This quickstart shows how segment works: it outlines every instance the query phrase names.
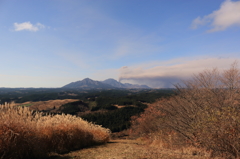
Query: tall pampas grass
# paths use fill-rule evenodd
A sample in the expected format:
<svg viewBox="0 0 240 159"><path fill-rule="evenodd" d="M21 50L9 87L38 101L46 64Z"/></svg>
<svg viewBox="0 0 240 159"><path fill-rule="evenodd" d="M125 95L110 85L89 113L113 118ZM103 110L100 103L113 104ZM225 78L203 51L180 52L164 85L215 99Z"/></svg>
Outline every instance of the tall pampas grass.
<svg viewBox="0 0 240 159"><path fill-rule="evenodd" d="M93 145L98 144L106 143L109 139L110 134L110 130L94 124L88 122L78 117L69 115L45 115L39 112L35 112L30 110L26 107L18 107L13 103L9 104L5 103L4 105L0 105L0 158L3 159L39 158L43 158L48 156L48 154L53 152L60 153L64 153L69 151L78 149Z"/></svg>

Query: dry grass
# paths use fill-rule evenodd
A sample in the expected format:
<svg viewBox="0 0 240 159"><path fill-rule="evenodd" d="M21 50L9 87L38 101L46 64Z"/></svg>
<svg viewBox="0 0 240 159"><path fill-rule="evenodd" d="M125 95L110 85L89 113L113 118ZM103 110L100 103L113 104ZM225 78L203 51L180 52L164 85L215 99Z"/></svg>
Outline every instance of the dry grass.
<svg viewBox="0 0 240 159"><path fill-rule="evenodd" d="M30 110L32 110L43 111L43 110L51 112L57 113L58 110L60 106L61 106L68 103L78 101L78 99L65 99L61 100L57 99L59 100L50 100L46 101L30 102L20 103L16 103L16 105L31 105L29 106Z"/></svg>
<svg viewBox="0 0 240 159"><path fill-rule="evenodd" d="M128 106L124 105L117 105L115 104L114 106L120 109L120 108L129 107L137 107L133 105L126 105Z"/></svg>
<svg viewBox="0 0 240 159"><path fill-rule="evenodd" d="M61 155L57 157L55 155L55 159L61 159L65 158L68 159L72 158L77 159L205 159L209 158L207 155L198 153L197 149L192 148L188 148L176 150L166 149L160 148L156 145L152 144L148 144L145 140L111 140L109 143L99 146L92 147L83 149L81 150L72 152L67 154Z"/></svg>
<svg viewBox="0 0 240 159"><path fill-rule="evenodd" d="M47 115L43 116L43 114L29 110L29 108L25 107L16 107L12 104L6 104L0 106L0 158L3 159L40 158L46 157L49 153L53 152L60 153L64 153L69 151L79 149L88 146L98 144L105 143L109 140L110 132L109 130L97 125L95 125L75 116L67 115L54 115L56 116Z"/></svg>

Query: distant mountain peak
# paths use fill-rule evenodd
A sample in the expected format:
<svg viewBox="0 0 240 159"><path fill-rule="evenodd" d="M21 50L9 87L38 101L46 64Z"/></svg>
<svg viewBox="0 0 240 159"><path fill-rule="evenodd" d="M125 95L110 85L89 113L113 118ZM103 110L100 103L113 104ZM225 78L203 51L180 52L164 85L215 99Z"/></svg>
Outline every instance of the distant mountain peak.
<svg viewBox="0 0 240 159"><path fill-rule="evenodd" d="M101 82L99 81L95 81L89 78L86 78L81 81L72 82L62 87L62 88L79 89L106 89L121 88L125 88L129 89L133 88L140 89L148 89L151 88L145 85L132 84L126 83L124 84L112 78L107 79Z"/></svg>
<svg viewBox="0 0 240 159"><path fill-rule="evenodd" d="M107 79L101 82L104 82L102 83L108 84L114 87L121 88L125 88L124 84L121 83L114 79L110 78L108 79Z"/></svg>
<svg viewBox="0 0 240 159"><path fill-rule="evenodd" d="M143 89L141 88L146 89L147 89L151 88L146 85L131 84L127 83L123 84L123 83L117 81L117 80L110 78L108 79L107 79L101 82L103 82L103 83L111 85L118 88L136 88Z"/></svg>
<svg viewBox="0 0 240 159"><path fill-rule="evenodd" d="M103 83L98 81L95 81L89 78L86 78L81 81L78 81L70 83L62 87L63 88L68 88L75 89L73 88L84 89L105 89L114 88L113 86L106 84Z"/></svg>
<svg viewBox="0 0 240 159"><path fill-rule="evenodd" d="M118 81L112 78L109 78L103 81L117 81L118 83Z"/></svg>
<svg viewBox="0 0 240 159"><path fill-rule="evenodd" d="M93 80L89 78L85 78L81 81L89 80L93 81Z"/></svg>

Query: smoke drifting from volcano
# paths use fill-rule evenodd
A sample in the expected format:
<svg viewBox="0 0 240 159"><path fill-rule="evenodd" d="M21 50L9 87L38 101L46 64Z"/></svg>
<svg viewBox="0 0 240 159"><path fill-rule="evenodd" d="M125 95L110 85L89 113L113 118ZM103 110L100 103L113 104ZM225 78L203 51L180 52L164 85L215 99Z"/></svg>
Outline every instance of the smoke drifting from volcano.
<svg viewBox="0 0 240 159"><path fill-rule="evenodd" d="M192 60L185 60L181 59L177 60L173 60L156 64L156 63L150 67L145 64L143 67L143 65L131 67L125 66L120 69L120 74L119 79L122 83L126 83L145 84L151 87L156 88L169 88L174 87L173 84L175 84L187 79L191 78L194 74L197 74L201 72L206 69L218 68L220 70L229 68L231 64L235 61L240 61L240 59L232 58L204 58L206 59Z"/></svg>

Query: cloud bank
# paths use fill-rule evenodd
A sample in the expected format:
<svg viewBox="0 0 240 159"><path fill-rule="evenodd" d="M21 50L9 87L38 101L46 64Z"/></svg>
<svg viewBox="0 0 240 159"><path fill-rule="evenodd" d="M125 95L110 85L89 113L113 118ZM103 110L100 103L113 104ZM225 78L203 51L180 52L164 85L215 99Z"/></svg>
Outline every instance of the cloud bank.
<svg viewBox="0 0 240 159"><path fill-rule="evenodd" d="M40 30L41 29L45 28L45 26L43 24L39 23L38 23L34 25L29 22L25 22L21 23L14 23L14 31L22 31L24 30L31 31L35 32Z"/></svg>
<svg viewBox="0 0 240 159"><path fill-rule="evenodd" d="M220 9L213 12L212 13L201 18L202 17L197 17L192 23L192 27L193 29L197 29L200 26L210 24L212 28L213 29L208 30L208 32L211 32L222 31L232 26L240 26L240 1L235 1L227 0L221 4Z"/></svg>
<svg viewBox="0 0 240 159"><path fill-rule="evenodd" d="M156 88L170 88L174 86L172 85L178 83L182 80L190 79L194 74L197 74L201 72L206 69L218 68L220 70L229 68L233 62L237 60L240 61L240 59L232 58L204 58L206 59L192 60L177 59L165 62L159 62L159 64L155 64L155 66L149 67L137 66L133 67L129 67L125 66L120 69L120 73L119 80L120 81L124 83L126 82L140 84L146 84L151 87Z"/></svg>

